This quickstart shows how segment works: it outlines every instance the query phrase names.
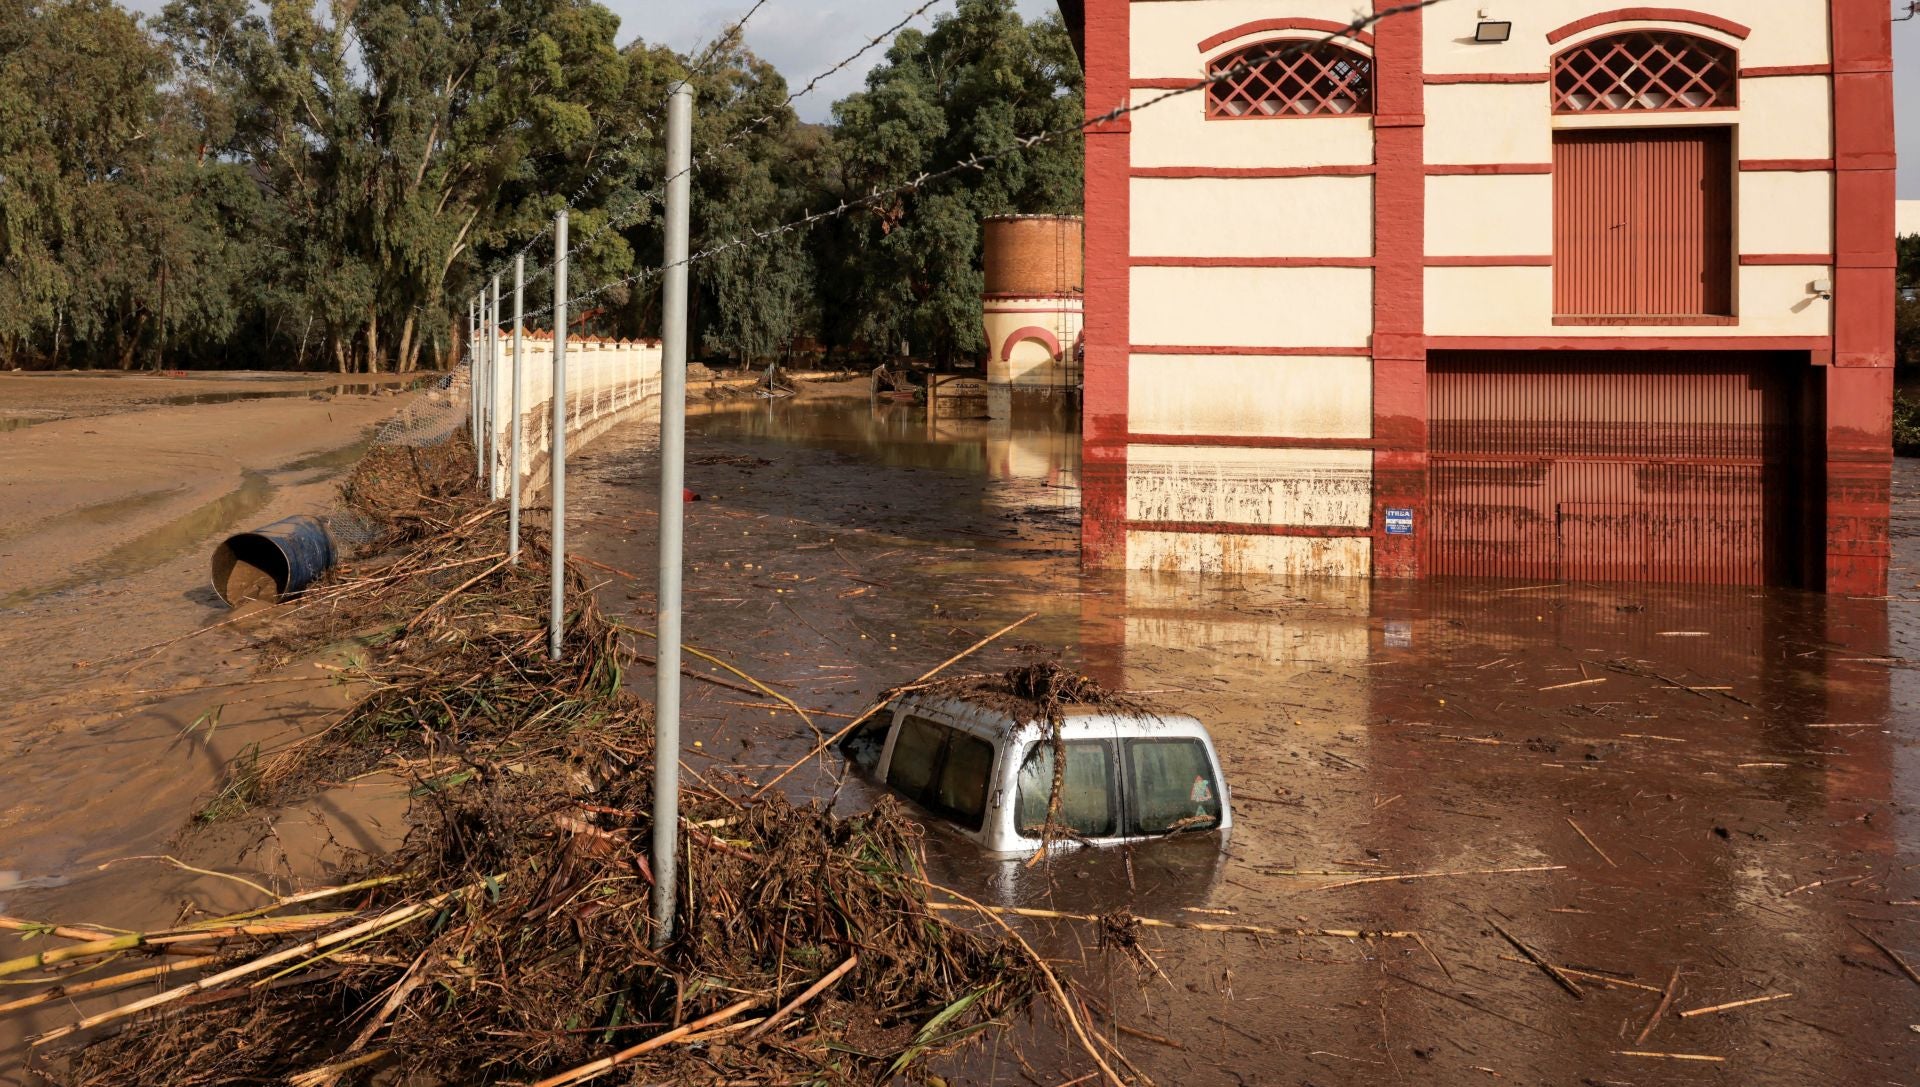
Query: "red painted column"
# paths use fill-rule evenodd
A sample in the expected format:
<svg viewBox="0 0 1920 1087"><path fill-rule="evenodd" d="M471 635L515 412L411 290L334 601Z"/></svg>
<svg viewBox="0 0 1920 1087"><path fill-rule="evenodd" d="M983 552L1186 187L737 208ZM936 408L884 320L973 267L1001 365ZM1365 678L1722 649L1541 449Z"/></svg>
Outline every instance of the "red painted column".
<svg viewBox="0 0 1920 1087"><path fill-rule="evenodd" d="M1894 215L1896 154L1893 108L1890 7L1882 0L1832 0L1833 91L1835 194L1834 348L1827 374L1827 438L1826 589L1831 593L1884 595L1888 578L1895 264Z"/></svg>
<svg viewBox="0 0 1920 1087"><path fill-rule="evenodd" d="M1423 13L1418 10L1385 19L1375 26L1376 165L1375 186L1375 279L1373 353L1374 438L1373 571L1377 578L1416 578L1422 575L1427 530L1427 376L1424 311L1425 215ZM1413 511L1413 535L1389 534L1387 510L1404 509Z"/></svg>
<svg viewBox="0 0 1920 1087"><path fill-rule="evenodd" d="M1085 345L1082 468L1082 562L1094 567L1117 567L1125 564L1126 532L1126 491L1130 333L1130 120L1125 117L1088 128L1085 138ZM1085 98L1088 118L1103 115L1129 101L1129 0L1087 0L1085 14Z"/></svg>

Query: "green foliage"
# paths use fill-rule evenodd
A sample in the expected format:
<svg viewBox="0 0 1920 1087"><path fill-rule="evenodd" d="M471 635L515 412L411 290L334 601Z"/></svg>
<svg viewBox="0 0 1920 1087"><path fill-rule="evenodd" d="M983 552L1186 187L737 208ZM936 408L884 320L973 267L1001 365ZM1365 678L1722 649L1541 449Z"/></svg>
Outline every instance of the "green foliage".
<svg viewBox="0 0 1920 1087"><path fill-rule="evenodd" d="M825 298L833 301L823 315L823 332L830 345L866 345L883 352L901 342L944 361L985 350L981 318L980 219L996 214L1079 213L1082 188L1082 145L1078 134L1019 149L1018 137L1077 125L1083 111L1077 60L1064 25L1057 16L1025 24L1009 0L961 0L955 12L938 20L930 33L903 32L867 81L867 89L837 104L831 172L824 180L828 197L850 201L981 154L998 155L981 170L964 172L848 217L815 238Z"/></svg>
<svg viewBox="0 0 1920 1087"><path fill-rule="evenodd" d="M664 175L662 109L668 86L696 67L671 49L639 43L616 49L617 17L593 0L174 0L147 24L109 0L0 0L0 366L256 366L378 371L450 364L465 332L464 299L481 288L480 276L533 240L532 273L547 262L550 219L575 193L573 283L581 293L657 262L661 244L658 200L648 198ZM1079 211L1081 163L1077 136L1014 150L1018 136L1073 125L1081 112L1076 58L1058 17L1026 24L1008 0L963 0L928 32L903 32L862 91L837 105L834 127L801 124L781 74L736 43L722 43L697 66L693 246L695 253L940 169L971 154L1008 152L990 164L806 230L772 234L697 262L692 273L694 342L703 352L758 362L785 358L809 339L851 353L893 353L903 341L942 359L981 352L979 219L987 214ZM603 291L575 312L586 331L652 336L658 330L658 280Z"/></svg>
<svg viewBox="0 0 1920 1087"><path fill-rule="evenodd" d="M1899 392L1895 396L1893 418L1893 440L1896 456L1920 457L1920 398L1909 392Z"/></svg>
<svg viewBox="0 0 1920 1087"><path fill-rule="evenodd" d="M1920 370L1920 301L1911 301L1901 298L1896 300L1895 323L1895 357L1897 370L1912 373ZM1909 235L1897 239L1897 282L1901 289L1920 289L1920 235ZM1919 449L1906 455L1920 455Z"/></svg>
<svg viewBox="0 0 1920 1087"><path fill-rule="evenodd" d="M1897 370L1907 373L1920 372L1920 301L1895 300L1895 364Z"/></svg>

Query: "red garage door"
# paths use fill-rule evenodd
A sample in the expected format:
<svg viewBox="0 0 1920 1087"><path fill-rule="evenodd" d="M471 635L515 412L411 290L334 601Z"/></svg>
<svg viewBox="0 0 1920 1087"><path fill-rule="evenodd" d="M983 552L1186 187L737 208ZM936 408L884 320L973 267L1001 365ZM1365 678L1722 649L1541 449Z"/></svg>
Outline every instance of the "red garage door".
<svg viewBox="0 0 1920 1087"><path fill-rule="evenodd" d="M1809 369L1803 354L1585 353L1436 353L1430 363L1432 570L1442 576L1756 585L1799 582L1809 520L1798 515L1819 501L1802 486L1803 436L1820 415L1820 405L1802 392Z"/></svg>

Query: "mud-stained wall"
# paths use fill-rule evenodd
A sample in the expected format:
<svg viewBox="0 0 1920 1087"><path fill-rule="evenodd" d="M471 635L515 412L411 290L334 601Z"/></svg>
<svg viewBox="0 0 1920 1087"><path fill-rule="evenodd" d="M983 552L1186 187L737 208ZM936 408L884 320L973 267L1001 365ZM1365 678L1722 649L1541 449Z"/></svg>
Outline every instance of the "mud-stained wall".
<svg viewBox="0 0 1920 1087"><path fill-rule="evenodd" d="M1752 30L1745 42L1712 28L1664 20L1632 20L1613 23L1555 44L1548 41L1547 34L1590 16L1631 6L1592 0L1528 0L1489 7L1485 5L1440 5L1425 15L1425 68L1429 74L1522 73L1545 71L1550 58L1566 44L1615 29L1678 28L1728 42L1740 42L1744 66L1783 66L1826 63L1830 58L1827 4L1822 0L1690 0L1663 8L1703 14L1736 23ZM1471 41L1483 8L1489 17L1513 22L1511 41L1492 47Z"/></svg>
<svg viewBox="0 0 1920 1087"><path fill-rule="evenodd" d="M1372 257L1373 180L1364 176L1280 178L1136 178L1132 180L1131 231L1135 255L1178 257L1195 255L1261 257L1283 254L1305 257Z"/></svg>
<svg viewBox="0 0 1920 1087"><path fill-rule="evenodd" d="M1090 562L1136 568L1421 575L1429 555L1427 369L1430 350L1678 349L1696 340L1722 351L1743 340L1837 362L1847 328L1880 330L1886 290L1866 291L1881 258L1846 226L1880 218L1878 176L1891 168L1875 76L1883 15L1861 0L1694 0L1678 8L1623 7L1586 0L1528 0L1503 7L1436 5L1340 38L1341 45L1373 61L1371 115L1209 117L1206 94L1167 95L1224 56L1258 43L1318 38L1376 7L1352 0L1089 1L1085 33L1090 112L1126 99L1140 109L1089 138L1088 172L1089 289L1103 298L1101 323L1089 329L1087 544ZM1560 130L1691 126L1732 128L1735 253L1732 312L1639 326L1556 317L1554 148ZM1652 27L1695 35L1737 52L1737 103L1709 110L1555 115L1550 91L1554 56L1594 37ZM1879 439L1879 386L1836 370L1835 381L1862 391L1838 398ZM1480 19L1513 20L1510 40L1492 45L1472 41ZM1884 366L1875 349L1856 348L1851 366ZM1368 472L1332 472L1372 457Z"/></svg>
<svg viewBox="0 0 1920 1087"><path fill-rule="evenodd" d="M1366 357L1310 356L1160 355L1142 354L1133 356L1128 378L1133 427L1135 433L1158 435L1367 439L1372 429L1372 364Z"/></svg>
<svg viewBox="0 0 1920 1087"><path fill-rule="evenodd" d="M659 395L663 349L659 341L631 341L588 337L568 339L566 357L566 426L569 443L577 448L599 436L631 409L655 404ZM553 340L551 332L529 332L523 339L520 373L523 443L521 486L527 496L539 492L546 484L546 462L553 438ZM500 368L491 386L499 428L494 439L496 485L504 492L510 483L513 340L505 333L496 340Z"/></svg>
<svg viewBox="0 0 1920 1087"><path fill-rule="evenodd" d="M1210 574L1240 575L1251 574L1292 580L1328 577L1370 577L1371 539L1347 537L1311 537L1129 530L1127 534L1127 567L1145 571L1189 571Z"/></svg>
<svg viewBox="0 0 1920 1087"><path fill-rule="evenodd" d="M1590 338L1618 348L1622 325L1569 326L1554 322L1554 269L1546 266L1505 266L1501 267L1430 267L1425 271L1427 296L1426 331L1433 336ZM1664 338L1711 338L1723 341L1731 329L1751 337L1824 337L1832 329L1832 300L1814 294L1810 285L1831 275L1832 264L1799 263L1791 265L1745 265L1736 270L1737 324L1662 327Z"/></svg>
<svg viewBox="0 0 1920 1087"><path fill-rule="evenodd" d="M1735 280L1734 322L1665 327L1658 334L1673 337L1820 337L1832 334L1833 307L1809 288L1833 274L1834 231L1832 78L1820 70L1831 58L1827 4L1805 0L1703 0L1668 18L1596 22L1551 42L1548 35L1610 10L1589 0L1540 0L1493 14L1513 21L1512 39L1495 47L1470 43L1478 11L1442 7L1425 15L1425 148L1428 258L1476 258L1486 266L1431 266L1426 273L1426 332L1434 336L1591 338L1618 341L1623 324L1573 325L1554 320L1553 158L1555 133L1583 128L1732 127L1738 161L1736 251L1744 262ZM1736 51L1741 73L1736 107L1697 111L1554 114L1547 79L1557 54L1590 39L1630 29L1680 30Z"/></svg>
<svg viewBox="0 0 1920 1087"><path fill-rule="evenodd" d="M1149 266L1132 269L1132 331L1135 344L1234 347L1367 347L1372 327L1372 275L1367 269L1271 267L1173 267Z"/></svg>
<svg viewBox="0 0 1920 1087"><path fill-rule="evenodd" d="M1199 95L1187 95L1162 101L1131 114L1135 168L1164 168L1185 167L1261 169L1331 166L1366 166L1371 164L1374 134L1368 117L1318 117L1300 121L1208 121ZM1133 92L1132 100L1137 106L1164 95L1165 91L1141 90ZM1204 75L1197 52L1182 79L1194 80Z"/></svg>
<svg viewBox="0 0 1920 1087"><path fill-rule="evenodd" d="M1190 78L1201 43L1240 27L1281 16L1298 19L1314 19L1343 26L1373 11L1373 5L1363 0L1294 0L1280 5L1268 0L1190 0L1178 3L1134 2L1131 8L1130 64L1135 78ZM1213 44L1206 52L1210 55L1274 36L1272 30L1254 30Z"/></svg>
<svg viewBox="0 0 1920 1087"><path fill-rule="evenodd" d="M1362 450L1258 449L1209 447L1134 445L1128 450L1127 507L1129 519L1140 522L1309 527L1363 527L1369 523L1372 486L1372 453Z"/></svg>

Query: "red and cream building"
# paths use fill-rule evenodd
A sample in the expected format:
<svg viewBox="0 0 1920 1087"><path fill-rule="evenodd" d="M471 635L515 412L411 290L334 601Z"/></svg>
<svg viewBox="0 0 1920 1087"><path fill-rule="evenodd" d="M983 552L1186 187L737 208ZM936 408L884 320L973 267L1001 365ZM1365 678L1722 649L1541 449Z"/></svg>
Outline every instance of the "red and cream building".
<svg viewBox="0 0 1920 1087"><path fill-rule="evenodd" d="M1613 7L1590 0L1451 0L1349 33L1355 0L1061 0L1083 52L1089 117L1137 107L1087 131L1083 544L1090 564L1141 569L1377 577L1476 576L1796 585L1842 593L1884 592L1888 552L1895 167L1889 7L1885 0L1698 0L1690 7ZM1234 73L1205 92L1169 94L1222 70Z"/></svg>

